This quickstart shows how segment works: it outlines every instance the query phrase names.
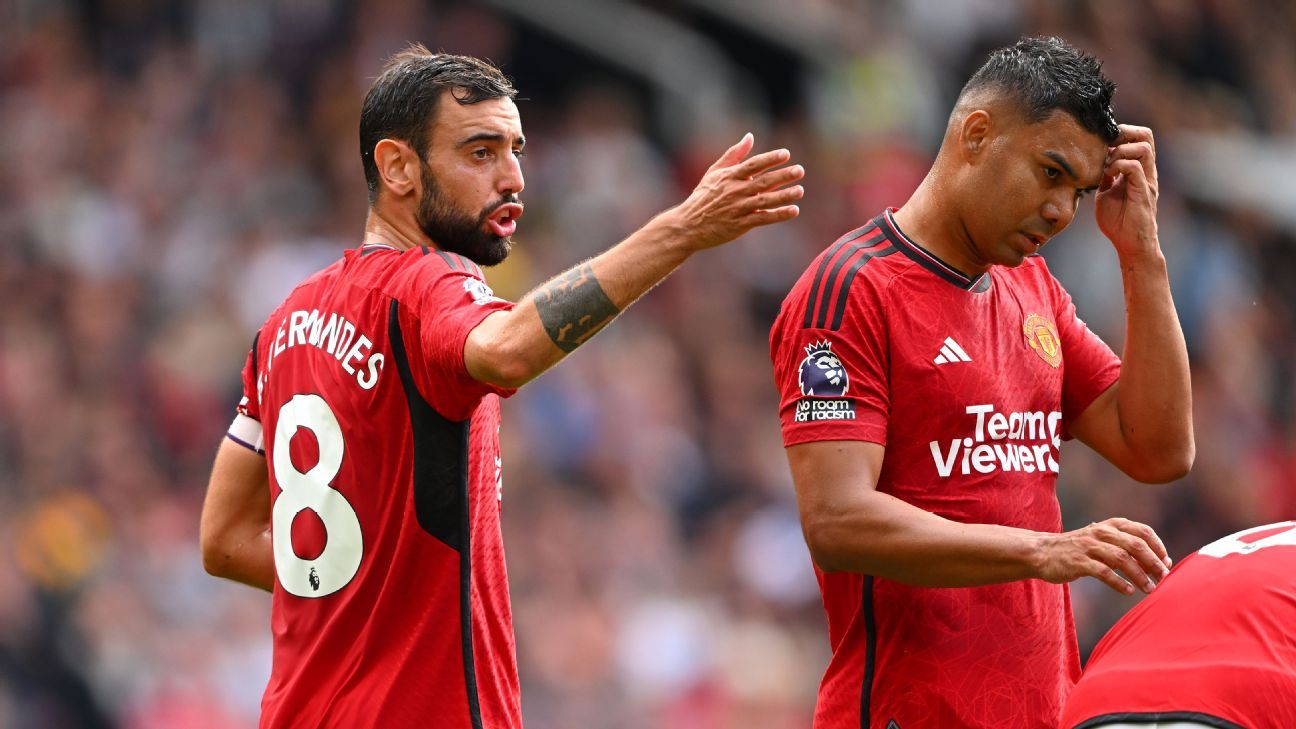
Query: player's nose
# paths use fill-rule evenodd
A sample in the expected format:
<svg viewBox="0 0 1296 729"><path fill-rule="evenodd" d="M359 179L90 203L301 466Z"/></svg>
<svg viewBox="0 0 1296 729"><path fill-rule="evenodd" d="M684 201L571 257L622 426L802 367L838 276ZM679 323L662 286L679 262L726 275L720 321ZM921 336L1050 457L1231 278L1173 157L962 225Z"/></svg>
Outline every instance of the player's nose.
<svg viewBox="0 0 1296 729"><path fill-rule="evenodd" d="M1069 225L1073 218L1076 211L1076 201L1074 195L1063 199L1052 197L1045 201L1040 210L1040 215L1050 227L1050 235L1055 234Z"/></svg>
<svg viewBox="0 0 1296 729"><path fill-rule="evenodd" d="M508 154L502 171L497 184L497 192L503 197L520 193L525 188L525 182L519 158L513 154Z"/></svg>

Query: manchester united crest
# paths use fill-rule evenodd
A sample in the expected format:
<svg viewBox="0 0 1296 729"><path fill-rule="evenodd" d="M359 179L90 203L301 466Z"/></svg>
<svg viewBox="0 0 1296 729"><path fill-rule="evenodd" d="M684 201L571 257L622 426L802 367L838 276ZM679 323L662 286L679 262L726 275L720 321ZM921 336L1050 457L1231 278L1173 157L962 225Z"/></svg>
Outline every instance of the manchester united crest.
<svg viewBox="0 0 1296 729"><path fill-rule="evenodd" d="M1049 320L1038 314L1033 313L1024 318L1023 329L1027 344L1048 364L1055 368L1059 366L1062 360L1062 353L1060 340L1054 324Z"/></svg>

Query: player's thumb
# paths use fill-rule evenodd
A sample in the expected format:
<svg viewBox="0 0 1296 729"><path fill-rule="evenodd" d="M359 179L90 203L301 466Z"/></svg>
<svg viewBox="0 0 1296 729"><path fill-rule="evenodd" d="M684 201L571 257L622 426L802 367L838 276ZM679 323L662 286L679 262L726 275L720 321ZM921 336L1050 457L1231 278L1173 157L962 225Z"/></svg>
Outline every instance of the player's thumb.
<svg viewBox="0 0 1296 729"><path fill-rule="evenodd" d="M754 145L754 137L751 132L747 132L738 142L725 151L717 161L712 165L712 169L733 166L745 158L750 152Z"/></svg>

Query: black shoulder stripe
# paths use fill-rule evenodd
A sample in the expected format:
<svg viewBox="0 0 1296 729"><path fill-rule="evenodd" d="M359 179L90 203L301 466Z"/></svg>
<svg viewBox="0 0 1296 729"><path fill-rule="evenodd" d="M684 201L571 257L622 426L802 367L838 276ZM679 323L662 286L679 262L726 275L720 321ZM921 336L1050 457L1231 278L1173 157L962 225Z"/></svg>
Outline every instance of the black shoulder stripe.
<svg viewBox="0 0 1296 729"><path fill-rule="evenodd" d="M442 259L451 270L459 270L454 259L450 254L440 250L435 250L436 254Z"/></svg>
<svg viewBox="0 0 1296 729"><path fill-rule="evenodd" d="M466 256L455 254L457 258L462 266L464 271L479 278L484 278L484 274L481 268L476 263L476 262Z"/></svg>
<svg viewBox="0 0 1296 729"><path fill-rule="evenodd" d="M824 280L824 276L829 264L844 246L871 232L876 232L876 221L870 221L870 223L847 234L838 239L829 249L822 259L814 279L807 301L807 306L803 322L803 328L810 328L818 301L820 290L826 287ZM865 245L870 245L880 239L876 236L871 236Z"/></svg>
<svg viewBox="0 0 1296 729"><path fill-rule="evenodd" d="M480 268L475 262L468 258L459 254L440 250L436 250L437 253L451 270L467 273L484 279L484 274ZM428 249L425 247L425 256Z"/></svg>
<svg viewBox="0 0 1296 729"><path fill-rule="evenodd" d="M832 301L831 297L839 282L839 274L848 261L862 251L883 242L884 238L880 235L875 238L871 237L863 242L851 244L844 253L838 255L837 261L829 273L828 277L824 279L820 299L815 306L815 311L819 314L816 326L822 328L827 317L829 307Z"/></svg>
<svg viewBox="0 0 1296 729"><path fill-rule="evenodd" d="M430 248L427 246L421 246L420 248L424 256L428 255L430 252Z"/></svg>
<svg viewBox="0 0 1296 729"><path fill-rule="evenodd" d="M858 258L842 279L837 291L837 296L832 320L829 329L836 330L840 328L844 314L849 290L855 276L870 260L891 255L898 251L893 244L877 250L868 252ZM827 300L819 319L817 326L823 329L827 315Z"/></svg>
<svg viewBox="0 0 1296 729"><path fill-rule="evenodd" d="M255 382L259 374L258 349L258 344L260 331L258 330L254 337L251 347L251 362L253 381Z"/></svg>
<svg viewBox="0 0 1296 729"><path fill-rule="evenodd" d="M452 258L456 261L462 271L470 274L474 273L474 265L470 260L463 256L458 254L451 254Z"/></svg>

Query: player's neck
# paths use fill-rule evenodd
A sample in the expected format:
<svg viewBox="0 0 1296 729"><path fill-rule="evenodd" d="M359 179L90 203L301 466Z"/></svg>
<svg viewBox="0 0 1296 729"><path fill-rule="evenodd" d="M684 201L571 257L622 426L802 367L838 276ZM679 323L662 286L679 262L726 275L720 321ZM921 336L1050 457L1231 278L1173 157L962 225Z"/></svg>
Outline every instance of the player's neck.
<svg viewBox="0 0 1296 729"><path fill-rule="evenodd" d="M893 214L896 223L908 238L962 273L973 278L987 271L990 266L972 254L975 249L970 235L957 214L951 214L952 206L942 201L938 195L928 188L930 178L922 183L908 201Z"/></svg>
<svg viewBox="0 0 1296 729"><path fill-rule="evenodd" d="M376 204L369 209L365 224L363 244L368 245L374 244L391 246L403 250L421 246L432 245L431 241L412 216L398 216Z"/></svg>

